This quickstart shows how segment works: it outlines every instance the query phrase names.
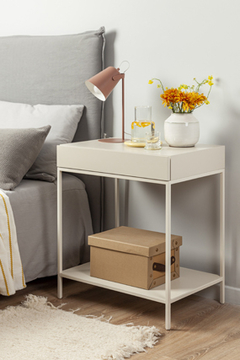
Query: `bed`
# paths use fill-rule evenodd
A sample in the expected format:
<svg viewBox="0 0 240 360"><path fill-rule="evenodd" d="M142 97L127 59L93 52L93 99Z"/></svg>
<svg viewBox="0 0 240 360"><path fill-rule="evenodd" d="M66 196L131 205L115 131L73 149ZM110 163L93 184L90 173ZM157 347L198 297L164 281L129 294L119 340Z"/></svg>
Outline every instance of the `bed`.
<svg viewBox="0 0 240 360"><path fill-rule="evenodd" d="M8 133L9 128L19 131L19 128L44 128L48 133L37 159L41 161L34 167L35 162L14 189L4 189L9 198L14 216L20 253L26 282L42 277L57 275L57 196L56 173L56 145L64 142L96 139L102 137L103 103L97 99L89 92L84 83L89 78L103 69L103 59L105 38L103 26L98 30L72 35L40 36L12 36L0 38L0 127L3 134ZM63 260L64 268L71 267L89 260L89 248L87 244L88 235L101 230L102 216L102 178L65 174L63 181L63 219L64 243ZM74 123L70 136L66 135L72 124L64 124L64 111L75 111L74 105L78 109L74 116L80 119ZM49 109L57 110L49 132L47 128ZM52 158L45 161L51 151ZM12 171L18 172L19 166ZM31 153L29 149L25 158ZM45 145L45 153L41 154ZM20 139L17 134L15 138ZM32 116L37 113L37 117Z"/></svg>

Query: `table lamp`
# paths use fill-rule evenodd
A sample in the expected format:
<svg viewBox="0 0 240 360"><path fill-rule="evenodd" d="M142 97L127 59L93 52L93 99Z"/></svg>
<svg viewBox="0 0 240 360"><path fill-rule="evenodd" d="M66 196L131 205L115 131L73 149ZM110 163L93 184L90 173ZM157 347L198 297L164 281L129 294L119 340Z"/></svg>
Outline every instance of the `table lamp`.
<svg viewBox="0 0 240 360"><path fill-rule="evenodd" d="M92 94L100 100L105 101L111 93L114 88L121 79L122 81L122 139L116 138L108 138L100 139L99 141L105 142L120 143L124 142L124 120L125 122L124 115L124 84L125 72L121 73L119 68L115 68L110 66L97 74L85 82L85 84ZM129 68L128 67L125 71Z"/></svg>

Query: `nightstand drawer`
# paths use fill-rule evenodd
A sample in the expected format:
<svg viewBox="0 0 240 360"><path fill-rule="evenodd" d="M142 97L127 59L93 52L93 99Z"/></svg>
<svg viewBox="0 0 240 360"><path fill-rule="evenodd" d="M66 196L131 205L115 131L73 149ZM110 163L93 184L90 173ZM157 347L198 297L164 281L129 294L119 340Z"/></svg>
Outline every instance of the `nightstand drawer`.
<svg viewBox="0 0 240 360"><path fill-rule="evenodd" d="M117 144L105 143L94 140L92 141L80 142L61 145L57 146L57 165L58 167L67 169L92 172L99 175L108 176L124 177L139 180L158 182L173 181L194 177L220 170L225 168L225 147L213 145L199 145L189 148L172 148L168 146L163 146L161 150L146 150L143 148L131 148L121 143Z"/></svg>

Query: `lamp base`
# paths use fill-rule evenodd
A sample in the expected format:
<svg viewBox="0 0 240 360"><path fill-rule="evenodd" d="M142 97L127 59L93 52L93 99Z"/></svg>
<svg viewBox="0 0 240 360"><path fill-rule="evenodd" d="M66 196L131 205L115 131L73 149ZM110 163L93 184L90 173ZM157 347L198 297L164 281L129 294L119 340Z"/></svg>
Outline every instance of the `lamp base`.
<svg viewBox="0 0 240 360"><path fill-rule="evenodd" d="M118 138L105 138L97 140L101 142L114 143L123 143L125 140Z"/></svg>

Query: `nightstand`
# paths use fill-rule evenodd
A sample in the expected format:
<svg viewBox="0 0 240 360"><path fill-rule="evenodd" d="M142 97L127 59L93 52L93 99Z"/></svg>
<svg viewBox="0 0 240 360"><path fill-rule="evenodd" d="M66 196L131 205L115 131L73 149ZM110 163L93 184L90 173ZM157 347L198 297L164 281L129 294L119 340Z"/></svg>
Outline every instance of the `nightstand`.
<svg viewBox="0 0 240 360"><path fill-rule="evenodd" d="M225 147L216 145L199 145L189 148L174 148L163 145L162 149L157 151L148 151L142 148L131 148L121 144L110 144L95 140L90 141L58 145L57 150L58 182L58 295L59 299L63 296L62 279L67 278L78 281L129 294L165 304L165 329L171 329L171 304L185 297L216 284L220 284L220 302L225 303L225 262L224 258L225 252ZM165 261L166 267L165 284L150 290L146 290L96 278L90 276L90 262L67 270L62 270L62 172L78 173L115 179L115 227L119 226L119 180L123 179L158 184L165 187L165 223L166 245ZM171 189L175 184L203 177L211 176L216 174L220 176L220 266L219 273L215 274L184 268L180 268L180 277L171 282L170 275L171 241Z"/></svg>

